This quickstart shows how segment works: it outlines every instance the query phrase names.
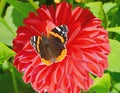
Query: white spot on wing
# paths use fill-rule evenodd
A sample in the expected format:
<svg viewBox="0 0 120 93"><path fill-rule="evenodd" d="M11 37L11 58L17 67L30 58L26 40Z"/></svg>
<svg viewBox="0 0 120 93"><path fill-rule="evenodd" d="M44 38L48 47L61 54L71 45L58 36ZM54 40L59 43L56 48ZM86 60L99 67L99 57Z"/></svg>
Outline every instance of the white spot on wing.
<svg viewBox="0 0 120 93"><path fill-rule="evenodd" d="M57 31L61 32L61 29L58 27L56 27Z"/></svg>
<svg viewBox="0 0 120 93"><path fill-rule="evenodd" d="M36 36L33 36L33 40L35 43L36 39Z"/></svg>

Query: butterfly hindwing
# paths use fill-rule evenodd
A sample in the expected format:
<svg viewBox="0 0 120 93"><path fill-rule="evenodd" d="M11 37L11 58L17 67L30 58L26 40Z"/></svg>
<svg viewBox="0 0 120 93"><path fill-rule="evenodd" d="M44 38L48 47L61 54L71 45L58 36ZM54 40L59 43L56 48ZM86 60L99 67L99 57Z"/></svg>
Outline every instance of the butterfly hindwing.
<svg viewBox="0 0 120 93"><path fill-rule="evenodd" d="M50 38L49 42L50 40L50 45L52 53L52 55L55 59L56 58L61 55L62 50L66 49L65 48L65 45L63 43L57 42L57 39L56 41L57 37L56 39L52 40Z"/></svg>

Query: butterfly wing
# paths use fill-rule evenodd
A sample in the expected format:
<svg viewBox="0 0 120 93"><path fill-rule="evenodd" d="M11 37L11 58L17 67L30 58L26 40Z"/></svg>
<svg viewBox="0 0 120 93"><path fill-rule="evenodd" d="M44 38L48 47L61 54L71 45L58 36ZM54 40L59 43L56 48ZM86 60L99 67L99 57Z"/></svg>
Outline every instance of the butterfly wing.
<svg viewBox="0 0 120 93"><path fill-rule="evenodd" d="M67 52L65 45L67 38L67 30L68 32L67 26L63 25L61 25L55 28L48 34L48 38L50 43L50 47L52 52L52 56L54 57L56 61L61 61L65 56Z"/></svg>
<svg viewBox="0 0 120 93"><path fill-rule="evenodd" d="M58 39L57 37L53 37L54 39L49 39L50 42L50 48L52 52L52 57L51 60L53 60L54 62L61 61L65 56L67 52L65 45L62 43L61 42L58 42L57 38ZM51 36L52 37L52 36Z"/></svg>
<svg viewBox="0 0 120 93"><path fill-rule="evenodd" d="M66 25L61 25L57 27L52 30L49 34L51 35L50 38L53 39L54 39L54 37L57 37L58 39L55 38L55 40L57 40L58 43L59 41L64 44L65 44L65 43L67 40L67 35L68 29ZM51 36L52 36L52 37L51 38Z"/></svg>
<svg viewBox="0 0 120 93"><path fill-rule="evenodd" d="M51 48L50 47L50 43L47 37L45 36L39 37L41 36L35 36L31 37L31 43L33 47L34 47L38 54L39 53L42 59L43 58L46 60L50 60L52 56Z"/></svg>
<svg viewBox="0 0 120 93"><path fill-rule="evenodd" d="M51 57L52 59L52 51L50 47L50 43L47 37L45 36L39 37L41 36L34 36L32 37L31 38L31 43L34 48L35 48L36 52L40 54L41 58L41 60L44 64L48 65L52 64Z"/></svg>
<svg viewBox="0 0 120 93"><path fill-rule="evenodd" d="M38 53L40 53L40 49L41 37L39 36L32 36L31 39L31 44L35 49Z"/></svg>

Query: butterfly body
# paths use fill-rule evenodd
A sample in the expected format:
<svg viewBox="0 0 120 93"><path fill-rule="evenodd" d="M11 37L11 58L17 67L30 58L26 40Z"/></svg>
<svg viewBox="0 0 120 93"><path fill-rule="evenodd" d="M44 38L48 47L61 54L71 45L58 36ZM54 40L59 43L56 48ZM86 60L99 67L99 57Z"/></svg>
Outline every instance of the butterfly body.
<svg viewBox="0 0 120 93"><path fill-rule="evenodd" d="M41 61L47 65L49 65L55 62L58 62L64 59L65 55L66 57L67 50L65 46L65 45L67 38L67 31L68 31L66 26L62 25L59 25L61 26L55 28L51 31L45 36L46 35L39 36L35 36L31 37L31 43L33 47L34 47L37 52L38 53L39 53L41 57Z"/></svg>

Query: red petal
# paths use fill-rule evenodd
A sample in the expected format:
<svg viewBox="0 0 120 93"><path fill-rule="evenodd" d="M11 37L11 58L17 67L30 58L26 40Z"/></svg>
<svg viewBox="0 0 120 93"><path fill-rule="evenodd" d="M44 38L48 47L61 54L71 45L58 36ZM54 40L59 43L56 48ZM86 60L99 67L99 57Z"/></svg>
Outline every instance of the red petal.
<svg viewBox="0 0 120 93"><path fill-rule="evenodd" d="M33 69L33 68L30 64L29 66L25 71L23 77L24 82L29 83L31 79L31 72Z"/></svg>
<svg viewBox="0 0 120 93"><path fill-rule="evenodd" d="M76 7L72 12L72 17L70 23L73 23L73 25L75 21L78 21L78 19L80 16L83 10L81 7Z"/></svg>
<svg viewBox="0 0 120 93"><path fill-rule="evenodd" d="M65 25L68 24L70 15L71 15L71 9L70 11L71 7L68 3L64 2L63 3L58 5L56 8L56 13L55 17L58 25L65 24Z"/></svg>
<svg viewBox="0 0 120 93"><path fill-rule="evenodd" d="M46 7L46 10L42 8L38 8L40 9L37 9L37 12L41 20L49 20L53 21L53 20L50 13L48 9Z"/></svg>
<svg viewBox="0 0 120 93"><path fill-rule="evenodd" d="M42 33L46 34L46 28L47 22L45 21L40 20L36 19L26 19L28 18L24 19L24 22L30 30L32 35L37 35L41 36L41 32Z"/></svg>

